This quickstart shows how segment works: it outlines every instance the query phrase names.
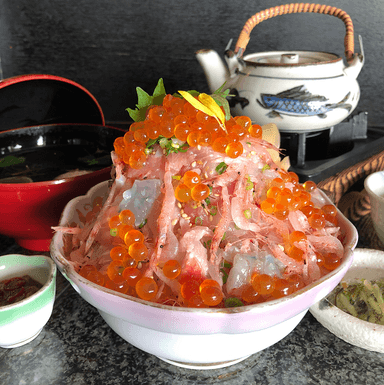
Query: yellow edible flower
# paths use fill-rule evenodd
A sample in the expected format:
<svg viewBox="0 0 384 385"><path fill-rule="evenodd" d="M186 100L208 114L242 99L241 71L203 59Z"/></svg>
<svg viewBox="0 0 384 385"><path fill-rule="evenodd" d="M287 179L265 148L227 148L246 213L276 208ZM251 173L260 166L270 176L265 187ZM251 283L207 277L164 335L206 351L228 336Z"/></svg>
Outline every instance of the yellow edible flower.
<svg viewBox="0 0 384 385"><path fill-rule="evenodd" d="M216 118L225 129L225 114L216 102L210 95L203 93L199 94L198 100L189 93L185 91L179 91L180 94L193 106L197 109L212 117Z"/></svg>

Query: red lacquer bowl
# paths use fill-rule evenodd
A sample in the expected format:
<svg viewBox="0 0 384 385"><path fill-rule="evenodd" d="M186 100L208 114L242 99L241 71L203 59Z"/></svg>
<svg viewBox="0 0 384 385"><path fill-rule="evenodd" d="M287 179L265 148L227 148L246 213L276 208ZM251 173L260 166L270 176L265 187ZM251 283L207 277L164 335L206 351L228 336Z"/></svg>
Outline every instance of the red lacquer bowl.
<svg viewBox="0 0 384 385"><path fill-rule="evenodd" d="M51 226L57 225L62 211L68 201L77 196L85 193L95 184L110 178L111 166L110 152L113 148L113 142L116 137L124 135L124 131L117 128L105 126L105 120L101 107L93 95L85 88L72 80L49 74L26 74L0 80L0 180L0 233L13 238L24 248L37 251L48 251L52 233ZM53 180L56 176L73 169L82 169L84 164L74 162L75 157L72 152L81 153L80 149L89 157L94 158L100 156L100 147L105 155L103 161L87 169L88 174L69 178ZM21 166L14 166L21 158L25 158L25 167L37 167L39 175L31 177L33 183L15 183L5 183L4 177L27 176ZM58 153L65 148L68 155L54 156L56 149L60 149ZM31 152L34 152L34 161L30 160Z"/></svg>
<svg viewBox="0 0 384 385"><path fill-rule="evenodd" d="M85 194L91 187L111 178L111 163L110 152L113 148L113 142L115 138L124 135L125 131L118 128L106 126L82 124L58 124L54 125L28 127L0 132L0 159L18 159L26 157L31 148L36 151L57 146L66 147L65 143L69 143L71 152L77 145L97 149L91 153L94 158L102 145L104 149L104 155L98 169L96 165L84 175L39 181L28 183L0 183L0 233L16 240L19 245L26 249L38 251L48 251L53 232L51 227L58 224L60 215L68 201L77 196ZM44 173L45 169L51 167L57 158L48 159L43 155L44 162L39 164L40 170ZM56 171L62 166L69 166L58 156ZM81 169L81 164L72 167ZM40 175L40 180L45 178ZM64 168L63 173L68 170Z"/></svg>

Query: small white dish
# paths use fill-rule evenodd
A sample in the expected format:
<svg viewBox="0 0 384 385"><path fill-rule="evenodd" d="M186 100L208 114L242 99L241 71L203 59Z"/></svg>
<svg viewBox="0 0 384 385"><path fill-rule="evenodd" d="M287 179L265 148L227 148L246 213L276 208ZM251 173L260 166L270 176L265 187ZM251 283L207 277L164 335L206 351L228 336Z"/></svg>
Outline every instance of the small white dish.
<svg viewBox="0 0 384 385"><path fill-rule="evenodd" d="M30 256L15 254L0 256L0 281L6 280L15 277L20 277L24 275L28 275L33 279L43 285L38 291L23 300L4 306L0 306L0 348L15 348L26 344L37 337L51 316L55 299L56 281L56 265L50 258L42 255L34 256Z"/></svg>
<svg viewBox="0 0 384 385"><path fill-rule="evenodd" d="M341 339L353 345L372 351L384 353L384 326L361 320L346 313L330 303L327 299L323 299L310 307L310 311L315 318L327 329ZM369 249L361 249L357 248L354 252L353 263L341 281L350 282L360 279L375 280L384 278L384 251Z"/></svg>
<svg viewBox="0 0 384 385"><path fill-rule="evenodd" d="M380 240L384 243L384 171L379 171L369 175L365 180L364 185L365 189L370 197L371 209L371 215L373 226Z"/></svg>

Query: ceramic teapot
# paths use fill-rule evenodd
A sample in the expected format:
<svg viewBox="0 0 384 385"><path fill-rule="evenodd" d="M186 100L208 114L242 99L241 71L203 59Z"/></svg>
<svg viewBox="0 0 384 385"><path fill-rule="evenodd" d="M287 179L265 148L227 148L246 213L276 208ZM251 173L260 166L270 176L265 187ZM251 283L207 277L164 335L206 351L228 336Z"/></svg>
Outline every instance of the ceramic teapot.
<svg viewBox="0 0 384 385"><path fill-rule="evenodd" d="M225 53L227 67L214 50L199 50L195 55L202 66L212 93L224 83L224 89L230 89L230 103L232 115L248 115L254 123L260 124L275 123L282 132L303 132L327 129L339 123L349 116L357 105L360 97L360 89L356 79L364 64L361 36L359 36L361 54L354 53L354 33L352 20L343 10L334 7L316 4L293 3L272 8L257 13L246 22L236 44L234 52L228 49ZM281 14L311 12L331 15L339 18L345 23L346 31L344 42L347 63L345 66L341 57L333 53L305 51L284 51L253 53L243 57L252 29L264 20Z"/></svg>

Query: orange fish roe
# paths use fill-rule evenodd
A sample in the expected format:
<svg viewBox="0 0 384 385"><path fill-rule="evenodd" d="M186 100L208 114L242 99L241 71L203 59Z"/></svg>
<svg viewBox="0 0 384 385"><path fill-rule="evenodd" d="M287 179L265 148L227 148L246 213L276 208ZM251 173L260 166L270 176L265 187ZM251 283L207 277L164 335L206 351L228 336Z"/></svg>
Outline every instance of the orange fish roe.
<svg viewBox="0 0 384 385"><path fill-rule="evenodd" d="M275 286L274 279L270 276L271 275L254 273L252 276L251 280L251 284L255 291L256 292L262 295L271 294L273 291Z"/></svg>
<svg viewBox="0 0 384 385"><path fill-rule="evenodd" d="M189 188L184 184L179 184L176 188L174 193L177 200L181 202L187 202L192 198L191 195L191 189Z"/></svg>
<svg viewBox="0 0 384 385"><path fill-rule="evenodd" d="M260 203L261 210L268 214L274 215L277 219L284 220L288 218L290 211L301 210L304 215L308 218L309 225L315 229L320 229L324 227L327 221L337 227L337 221L336 217L337 211L336 207L332 205L325 205L324 209L316 208L311 200L311 194L317 187L313 181L307 181L302 185L298 185L298 175L292 172L280 172L281 177L274 178L269 184L265 194L263 194L264 198ZM293 258L300 261L303 252L294 247L290 247L285 250Z"/></svg>
<svg viewBox="0 0 384 385"><path fill-rule="evenodd" d="M127 249L125 247L121 246L116 246L112 248L110 252L110 256L112 260L122 260L127 253Z"/></svg>
<svg viewBox="0 0 384 385"><path fill-rule="evenodd" d="M199 292L203 303L208 306L217 306L223 299L223 294L220 286L217 281L216 281L212 279L206 279L200 284L199 288Z"/></svg>
<svg viewBox="0 0 384 385"><path fill-rule="evenodd" d="M341 263L341 260L339 256L334 253L328 253L323 256L324 260L323 265L327 270L333 270L337 268Z"/></svg>
<svg viewBox="0 0 384 385"><path fill-rule="evenodd" d="M199 184L201 181L200 175L193 171L186 171L188 172L184 173L183 180L184 184L189 188L192 188Z"/></svg>
<svg viewBox="0 0 384 385"><path fill-rule="evenodd" d="M187 202L191 200L198 202L202 201L209 197L210 193L210 189L206 184L200 183L201 179L199 175L195 172L191 171L187 171L183 176L180 183L176 186L174 193L176 198L179 202Z"/></svg>
<svg viewBox="0 0 384 385"><path fill-rule="evenodd" d="M262 138L262 127L260 125L254 124L248 129L250 136L251 136L255 138L260 139Z"/></svg>
<svg viewBox="0 0 384 385"><path fill-rule="evenodd" d="M96 267L93 265L85 265L79 270L79 274L85 278L87 278L88 273L92 272L93 271L97 271Z"/></svg>
<svg viewBox="0 0 384 385"><path fill-rule="evenodd" d="M303 186L306 191L308 192L312 192L316 187L316 183L312 181L309 180L309 181L304 182Z"/></svg>
<svg viewBox="0 0 384 385"><path fill-rule="evenodd" d="M207 305L208 306L214 306L212 307L219 305L223 299L223 294L221 290L221 288L214 286L205 286L201 291L201 296L203 303Z"/></svg>
<svg viewBox="0 0 384 385"><path fill-rule="evenodd" d="M127 225L119 225L117 230L117 234L123 241L127 232L128 232L133 229L133 226Z"/></svg>
<svg viewBox="0 0 384 385"><path fill-rule="evenodd" d="M272 293L272 297L276 299L292 294L295 290L294 284L286 279L282 278L276 278L275 281L274 285L274 289Z"/></svg>
<svg viewBox="0 0 384 385"><path fill-rule="evenodd" d="M176 260L169 260L164 264L163 269L163 273L165 277L171 279L175 279L180 275L181 271L181 267L180 263Z"/></svg>
<svg viewBox="0 0 384 385"><path fill-rule="evenodd" d="M123 270L122 275L123 277L126 281L128 285L134 287L139 280L141 279L142 275L142 271L138 269L135 267L127 267Z"/></svg>
<svg viewBox="0 0 384 385"><path fill-rule="evenodd" d="M127 225L134 226L135 218L134 214L129 210L123 210L119 213L119 217L121 224Z"/></svg>
<svg viewBox="0 0 384 385"><path fill-rule="evenodd" d="M187 305L188 307L199 308L206 308L209 306L205 304L200 294L196 294L189 298Z"/></svg>
<svg viewBox="0 0 384 385"><path fill-rule="evenodd" d="M261 295L257 292L255 290L252 285L246 285L241 292L241 299L247 304L253 304L259 302L260 298L261 300Z"/></svg>
<svg viewBox="0 0 384 385"><path fill-rule="evenodd" d="M200 183L192 188L191 192L191 196L194 201L201 201L207 198L208 198L209 194L210 194L210 190L208 186L204 184Z"/></svg>
<svg viewBox="0 0 384 385"><path fill-rule="evenodd" d="M129 247L129 255L135 260L139 262L140 261L142 261L146 259L148 255L148 250L146 246L143 243L139 242L133 242Z"/></svg>
<svg viewBox="0 0 384 385"><path fill-rule="evenodd" d="M109 265L107 270L107 274L109 278L113 281L117 283L123 280L122 274L125 268L122 260L113 260Z"/></svg>
<svg viewBox="0 0 384 385"><path fill-rule="evenodd" d="M261 301L263 297L269 296L273 299L277 299L291 294L305 286L301 276L297 274L293 274L281 277L262 274L254 273L251 280L251 284L244 289L242 293L242 299L248 303L257 303Z"/></svg>
<svg viewBox="0 0 384 385"><path fill-rule="evenodd" d="M139 298L149 301L153 299L156 295L158 291L158 287L154 279L149 277L142 277L136 284L135 286L136 292Z"/></svg>
<svg viewBox="0 0 384 385"><path fill-rule="evenodd" d="M146 147L151 140L170 139L174 138L186 143L191 147L204 147L209 146L217 152L223 153L232 158L237 158L243 154L243 146L239 141L250 136L257 139L262 139L262 127L258 125L253 125L249 117L241 116L229 119L223 126L214 118L197 109L184 99L167 94L164 98L161 106L153 106L148 109L145 120L132 123L128 132L121 138L117 138L114 143L114 148L116 153L124 163L135 169L140 169L146 165L147 159Z"/></svg>
<svg viewBox="0 0 384 385"><path fill-rule="evenodd" d="M103 286L105 282L105 276L98 271L97 270L95 271L89 272L85 279L87 279L94 283L98 285Z"/></svg>
<svg viewBox="0 0 384 385"><path fill-rule="evenodd" d="M134 229L126 233L125 238L124 236L124 241L127 247L130 247L132 244L137 243L143 243L144 241L144 236L141 231Z"/></svg>

